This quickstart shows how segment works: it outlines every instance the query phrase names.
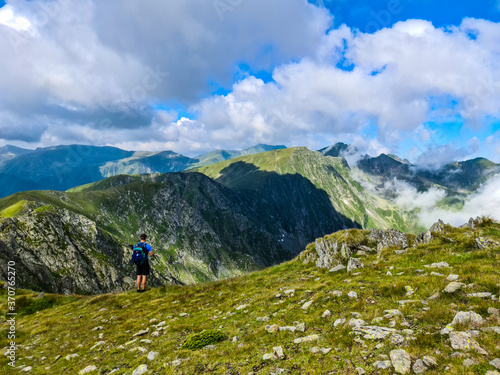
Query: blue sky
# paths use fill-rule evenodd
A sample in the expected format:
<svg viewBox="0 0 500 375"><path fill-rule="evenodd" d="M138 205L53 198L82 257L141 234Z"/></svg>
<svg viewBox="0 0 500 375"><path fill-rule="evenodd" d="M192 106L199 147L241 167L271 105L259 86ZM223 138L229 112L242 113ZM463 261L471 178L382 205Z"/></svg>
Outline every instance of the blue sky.
<svg viewBox="0 0 500 375"><path fill-rule="evenodd" d="M29 148L71 143L107 144L128 149L170 149L191 156L217 148L245 148L257 143L300 145L315 149L340 141L354 144L362 151L375 155L381 152L395 153L416 162L428 163L443 154L458 160L483 155L500 163L500 83L500 40L500 9L498 0L465 1L395 0L310 0L311 6L304 0L258 0L227 3L221 12L212 0L133 1L93 0L63 2L44 0L0 1L0 65L5 68L0 77L0 145L11 144Z"/></svg>

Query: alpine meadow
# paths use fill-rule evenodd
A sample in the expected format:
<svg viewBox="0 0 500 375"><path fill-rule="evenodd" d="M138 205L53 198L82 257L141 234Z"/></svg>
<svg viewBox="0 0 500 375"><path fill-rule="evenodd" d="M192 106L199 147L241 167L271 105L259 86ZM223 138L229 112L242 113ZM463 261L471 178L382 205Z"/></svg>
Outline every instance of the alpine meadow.
<svg viewBox="0 0 500 375"><path fill-rule="evenodd" d="M500 4L498 0L453 1L371 0L0 0L0 374L253 375L392 375L399 374L500 375Z"/></svg>

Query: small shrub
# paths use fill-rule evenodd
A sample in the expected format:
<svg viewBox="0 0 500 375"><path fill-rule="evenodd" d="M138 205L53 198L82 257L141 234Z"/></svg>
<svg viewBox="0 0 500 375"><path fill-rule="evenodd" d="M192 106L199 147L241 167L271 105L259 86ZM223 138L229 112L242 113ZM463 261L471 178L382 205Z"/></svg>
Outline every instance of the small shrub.
<svg viewBox="0 0 500 375"><path fill-rule="evenodd" d="M17 312L21 315L30 315L36 312L51 308L56 305L60 303L60 298L55 295L46 295L42 298L31 298L25 295L16 299L16 308Z"/></svg>
<svg viewBox="0 0 500 375"><path fill-rule="evenodd" d="M227 335L220 331L216 330L206 330L189 336L185 342L182 346L183 349L187 349L194 350L202 348L208 345L214 344L218 342L223 341L227 339Z"/></svg>

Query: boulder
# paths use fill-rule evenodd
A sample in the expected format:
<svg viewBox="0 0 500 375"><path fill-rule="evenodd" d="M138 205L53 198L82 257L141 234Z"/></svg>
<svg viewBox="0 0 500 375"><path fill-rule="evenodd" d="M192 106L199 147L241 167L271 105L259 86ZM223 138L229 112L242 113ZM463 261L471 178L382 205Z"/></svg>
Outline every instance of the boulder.
<svg viewBox="0 0 500 375"><path fill-rule="evenodd" d="M411 360L410 356L406 351L402 349L392 350L390 353L391 362L393 366L395 371L400 374L405 374L410 373L411 369Z"/></svg>

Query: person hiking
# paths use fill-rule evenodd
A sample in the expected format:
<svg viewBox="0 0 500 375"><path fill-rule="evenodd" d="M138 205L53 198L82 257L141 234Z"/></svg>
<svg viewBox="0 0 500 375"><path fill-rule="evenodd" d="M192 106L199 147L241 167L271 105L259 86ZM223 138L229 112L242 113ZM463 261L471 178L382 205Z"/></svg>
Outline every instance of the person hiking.
<svg viewBox="0 0 500 375"><path fill-rule="evenodd" d="M149 255L152 257L153 253L152 249L150 245L146 243L147 235L143 233L140 236L140 242L135 245L135 248L142 248L144 255L144 259L140 262L136 263L137 269L137 291L138 293L146 291L146 287L147 277L150 274Z"/></svg>

